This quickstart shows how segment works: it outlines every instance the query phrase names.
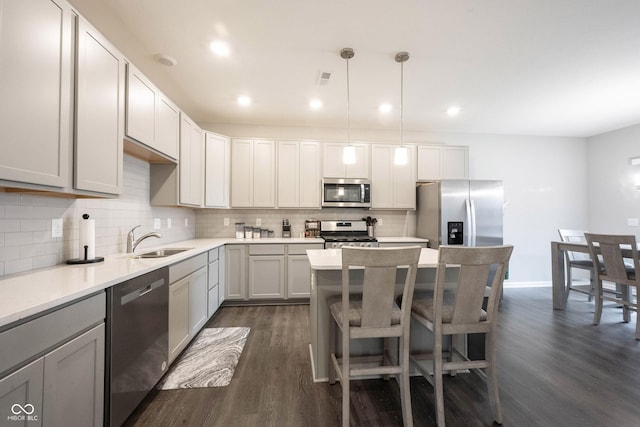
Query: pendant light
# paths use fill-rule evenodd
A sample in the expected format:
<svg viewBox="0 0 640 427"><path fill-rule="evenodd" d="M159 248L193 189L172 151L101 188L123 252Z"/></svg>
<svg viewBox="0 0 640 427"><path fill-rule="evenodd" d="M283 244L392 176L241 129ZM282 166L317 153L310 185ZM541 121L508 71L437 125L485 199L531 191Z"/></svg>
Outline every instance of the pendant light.
<svg viewBox="0 0 640 427"><path fill-rule="evenodd" d="M340 52L341 57L346 60L347 82L346 86L347 90L347 145L343 149L343 164L354 164L356 161L356 156L355 147L351 145L350 124L350 102L349 69L349 60L354 57L354 53L353 49L349 48L343 48Z"/></svg>
<svg viewBox="0 0 640 427"><path fill-rule="evenodd" d="M395 61L401 64L401 69L400 101L400 146L396 147L394 155L394 165L406 165L408 162L408 148L403 145L403 133L404 111L404 64L409 58L409 52L400 52L395 55Z"/></svg>

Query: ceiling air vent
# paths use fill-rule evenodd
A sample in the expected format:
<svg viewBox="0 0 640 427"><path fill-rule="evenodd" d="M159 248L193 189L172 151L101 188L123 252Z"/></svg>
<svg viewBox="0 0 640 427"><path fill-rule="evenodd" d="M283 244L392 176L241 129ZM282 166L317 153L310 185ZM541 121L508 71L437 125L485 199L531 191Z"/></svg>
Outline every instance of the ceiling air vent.
<svg viewBox="0 0 640 427"><path fill-rule="evenodd" d="M320 87L321 86L327 85L331 76L331 73L329 72L320 72L317 83Z"/></svg>

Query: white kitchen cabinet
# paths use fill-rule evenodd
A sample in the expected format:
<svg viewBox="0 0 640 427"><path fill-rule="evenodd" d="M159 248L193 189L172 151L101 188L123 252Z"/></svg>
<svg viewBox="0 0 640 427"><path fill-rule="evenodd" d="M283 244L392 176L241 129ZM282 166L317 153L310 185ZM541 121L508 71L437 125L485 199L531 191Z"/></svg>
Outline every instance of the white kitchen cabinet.
<svg viewBox="0 0 640 427"><path fill-rule="evenodd" d="M125 61L121 53L83 19L79 18L77 37L77 55L76 128L74 187L77 189L110 194L121 194L123 190L123 148L124 126L124 95Z"/></svg>
<svg viewBox="0 0 640 427"><path fill-rule="evenodd" d="M136 67L129 63L127 67L126 119L126 127L125 131L127 136L152 148L155 144L156 122L156 104L158 95L155 87Z"/></svg>
<svg viewBox="0 0 640 427"><path fill-rule="evenodd" d="M283 299L285 296L285 246L280 244L261 244L259 245L249 245L249 275L248 282L250 299Z"/></svg>
<svg viewBox="0 0 640 427"><path fill-rule="evenodd" d="M246 288L246 254L245 245L225 245L225 291L224 289L225 300L241 300L246 299L247 295Z"/></svg>
<svg viewBox="0 0 640 427"><path fill-rule="evenodd" d="M203 205L204 189L204 132L191 120L182 112L180 126L180 151L179 174L179 195L180 205L199 206Z"/></svg>
<svg viewBox="0 0 640 427"><path fill-rule="evenodd" d="M226 246L222 246L218 248L218 261L219 259L218 268L218 291L219 305L222 305L225 299L226 279Z"/></svg>
<svg viewBox="0 0 640 427"><path fill-rule="evenodd" d="M278 198L278 207L289 208L320 208L321 204L320 196L321 192L320 154L320 143L313 141L278 141L278 181L277 186Z"/></svg>
<svg viewBox="0 0 640 427"><path fill-rule="evenodd" d="M395 145L372 144L371 148L372 190L371 200L373 209L415 209L416 203L415 197L416 177L416 150L415 146L406 146L408 153L408 162L404 165L396 165L394 162Z"/></svg>
<svg viewBox="0 0 640 427"><path fill-rule="evenodd" d="M127 64L126 109L126 118L125 133L127 137L144 145L171 161L177 160L179 155L179 109L139 70L131 64Z"/></svg>
<svg viewBox="0 0 640 427"><path fill-rule="evenodd" d="M356 154L356 163L347 165L343 161L343 150L347 143L339 143L325 142L323 151L324 169L323 178L357 178L370 179L370 144L364 143L350 143L354 146Z"/></svg>
<svg viewBox="0 0 640 427"><path fill-rule="evenodd" d="M270 140L249 140L233 139L232 144L231 169L231 207L275 207L275 142Z"/></svg>
<svg viewBox="0 0 640 427"><path fill-rule="evenodd" d="M0 126L4 148L0 156L0 179L25 184L32 184L56 187L71 187L70 152L72 145L71 115L72 109L73 79L72 74L74 41L72 36L75 17L69 4L63 0L33 0L29 1L0 1L0 56L2 63L0 67Z"/></svg>
<svg viewBox="0 0 640 427"><path fill-rule="evenodd" d="M208 132L205 133L205 198L204 202L206 207L225 208L229 208L230 176L230 171L231 143L229 138L224 136Z"/></svg>
<svg viewBox="0 0 640 427"><path fill-rule="evenodd" d="M468 147L462 146L430 145L418 145L418 166L417 177L418 181L425 181L445 179L468 179Z"/></svg>
<svg viewBox="0 0 640 427"><path fill-rule="evenodd" d="M154 146L158 151L165 154L173 159L179 160L180 123L180 109L174 103L161 93L158 93L156 115L157 115L156 128L156 138Z"/></svg>

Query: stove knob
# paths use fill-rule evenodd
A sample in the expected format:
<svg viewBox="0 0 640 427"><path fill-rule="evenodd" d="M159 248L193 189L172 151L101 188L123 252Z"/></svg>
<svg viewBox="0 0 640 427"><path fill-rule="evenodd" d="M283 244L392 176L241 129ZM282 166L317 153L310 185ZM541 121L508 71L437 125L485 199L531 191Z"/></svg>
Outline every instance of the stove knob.
<svg viewBox="0 0 640 427"><path fill-rule="evenodd" d="M333 242L332 244L331 242L331 247L334 249L338 249L340 248L340 244L337 242Z"/></svg>
<svg viewBox="0 0 640 427"><path fill-rule="evenodd" d="M357 246L356 245L354 242L350 242L349 244L348 242L348 246L353 247Z"/></svg>

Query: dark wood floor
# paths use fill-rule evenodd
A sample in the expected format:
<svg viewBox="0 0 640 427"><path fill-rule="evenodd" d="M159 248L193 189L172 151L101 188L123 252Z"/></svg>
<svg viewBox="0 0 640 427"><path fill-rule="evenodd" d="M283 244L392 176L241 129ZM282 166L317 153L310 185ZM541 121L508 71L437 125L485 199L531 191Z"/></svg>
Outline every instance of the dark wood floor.
<svg viewBox="0 0 640 427"><path fill-rule="evenodd" d="M591 326L593 307L582 294L571 298L566 311L552 310L550 287L524 289L506 289L501 307L499 346L500 388L505 426L640 426L640 343L634 339L635 314L630 324L623 324L620 308L605 308L601 326ZM339 426L341 417L341 393L339 384L312 383L308 346L309 340L309 306L224 307L209 322L208 327L247 326L252 328L231 384L225 387L189 390L154 391L127 421L126 426ZM400 426L402 422L398 387L395 381L367 380L352 383L352 426ZM446 421L449 426L492 426L485 384L472 373L445 378ZM422 377L413 377L411 383L414 426L435 426L432 388Z"/></svg>

